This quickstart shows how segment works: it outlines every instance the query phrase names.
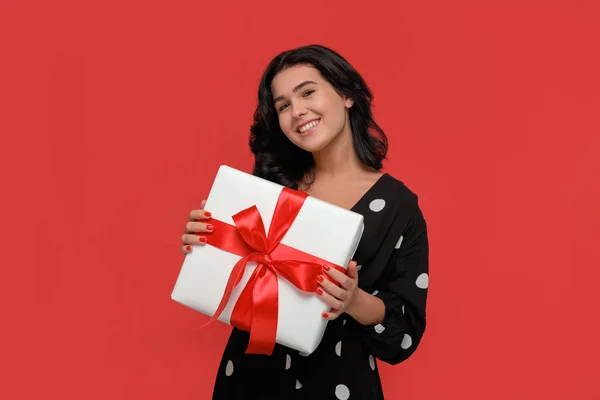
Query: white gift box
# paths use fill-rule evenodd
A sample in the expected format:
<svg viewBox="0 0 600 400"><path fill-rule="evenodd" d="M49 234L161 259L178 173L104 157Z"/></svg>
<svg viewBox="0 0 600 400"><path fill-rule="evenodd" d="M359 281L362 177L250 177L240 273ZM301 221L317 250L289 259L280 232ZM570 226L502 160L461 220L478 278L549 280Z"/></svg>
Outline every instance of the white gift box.
<svg viewBox="0 0 600 400"><path fill-rule="evenodd" d="M308 196L292 225L280 243L346 268L355 252L363 232L363 216L327 202ZM208 245L195 246L190 254L186 255L171 296L173 300L208 316L214 315L223 296L228 279L234 266L242 257L210 245L210 233ZM256 206L261 215L267 235L274 211L283 186L226 166L220 166L204 207L212 213L212 218L234 226L232 216L252 206ZM276 342L305 353L312 353L320 343L328 321L321 315L330 309L315 293L303 292L283 278L278 277L278 318ZM240 294L256 267L256 262L249 262L240 283L235 287L225 309L217 319L230 325L231 313Z"/></svg>

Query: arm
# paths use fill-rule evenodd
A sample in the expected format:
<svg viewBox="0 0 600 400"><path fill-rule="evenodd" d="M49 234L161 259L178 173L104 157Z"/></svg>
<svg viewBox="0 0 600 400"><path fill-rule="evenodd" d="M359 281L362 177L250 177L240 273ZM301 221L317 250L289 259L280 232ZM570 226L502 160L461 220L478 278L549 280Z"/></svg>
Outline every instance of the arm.
<svg viewBox="0 0 600 400"><path fill-rule="evenodd" d="M405 360L414 353L424 334L426 325L426 306L429 272L429 247L426 223L418 206L403 235L404 239L401 246L390 260L389 267L393 272L375 295L366 295L378 298L384 306L383 318L381 318L380 305L376 305L376 301L369 299L360 307L361 311L354 311L357 317L363 320L356 320L363 325L363 340L374 356L385 362L392 364L397 364ZM366 324L369 312L373 312L373 319Z"/></svg>
<svg viewBox="0 0 600 400"><path fill-rule="evenodd" d="M383 322L385 314L385 303L379 298L368 293L361 289L357 289L356 297L351 305L346 309L346 313L355 319L359 323L363 325L375 325Z"/></svg>

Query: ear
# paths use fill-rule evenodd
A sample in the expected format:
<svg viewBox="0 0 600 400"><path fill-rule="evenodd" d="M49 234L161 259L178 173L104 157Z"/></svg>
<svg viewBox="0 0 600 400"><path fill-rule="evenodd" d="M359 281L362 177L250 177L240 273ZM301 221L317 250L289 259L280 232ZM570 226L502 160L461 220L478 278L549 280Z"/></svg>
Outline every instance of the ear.
<svg viewBox="0 0 600 400"><path fill-rule="evenodd" d="M354 100L350 98L346 97L344 100L344 104L347 109L348 107L348 109L352 107L354 103Z"/></svg>

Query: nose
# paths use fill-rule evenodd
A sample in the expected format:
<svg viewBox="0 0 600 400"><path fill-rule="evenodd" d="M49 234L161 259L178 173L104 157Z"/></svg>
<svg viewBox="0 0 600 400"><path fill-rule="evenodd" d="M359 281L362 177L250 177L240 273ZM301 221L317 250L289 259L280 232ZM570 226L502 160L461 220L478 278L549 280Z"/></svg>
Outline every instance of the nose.
<svg viewBox="0 0 600 400"><path fill-rule="evenodd" d="M295 118L298 119L299 119L305 115L306 115L307 112L305 106L304 106L300 103L296 103L298 104L293 105L292 113Z"/></svg>

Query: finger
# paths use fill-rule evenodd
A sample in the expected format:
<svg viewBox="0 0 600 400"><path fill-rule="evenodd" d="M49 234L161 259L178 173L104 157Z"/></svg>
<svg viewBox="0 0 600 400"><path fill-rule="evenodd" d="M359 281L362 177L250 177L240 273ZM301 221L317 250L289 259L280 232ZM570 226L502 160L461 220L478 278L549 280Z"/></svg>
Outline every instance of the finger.
<svg viewBox="0 0 600 400"><path fill-rule="evenodd" d="M332 267L325 265L324 269L327 274L344 288L347 289L353 289L353 280L345 274L338 270Z"/></svg>
<svg viewBox="0 0 600 400"><path fill-rule="evenodd" d="M351 278L352 279L357 279L358 277L357 264L355 261L351 261L348 266L347 272L347 276Z"/></svg>
<svg viewBox="0 0 600 400"><path fill-rule="evenodd" d="M324 290L336 298L344 301L348 299L348 292L343 288L341 288L332 282L328 280L323 278L322 276L318 276L317 279L318 282Z"/></svg>
<svg viewBox="0 0 600 400"><path fill-rule="evenodd" d="M201 209L204 209L206 204L206 200L202 200L200 206Z"/></svg>
<svg viewBox="0 0 600 400"><path fill-rule="evenodd" d="M181 246L181 251L184 255L190 253L192 251L192 247L191 245Z"/></svg>
<svg viewBox="0 0 600 400"><path fill-rule="evenodd" d="M196 233L211 232L214 230L214 226L212 224L208 224L203 222L188 222L186 225L184 234L185 233Z"/></svg>
<svg viewBox="0 0 600 400"><path fill-rule="evenodd" d="M340 310L333 309L331 310L323 313L322 316L324 318L328 320L334 320L340 316L343 312Z"/></svg>
<svg viewBox="0 0 600 400"><path fill-rule="evenodd" d="M208 219L212 217L212 213L206 210L202 209L191 210L189 217L189 221L196 221L201 220Z"/></svg>
<svg viewBox="0 0 600 400"><path fill-rule="evenodd" d="M333 296L329 293L321 288L317 288L316 292L319 297L330 307L333 309L342 310L344 309L344 303L339 299Z"/></svg>
<svg viewBox="0 0 600 400"><path fill-rule="evenodd" d="M183 234L181 238L181 241L183 245L198 245L198 244L202 245L207 243L207 237L193 234Z"/></svg>

